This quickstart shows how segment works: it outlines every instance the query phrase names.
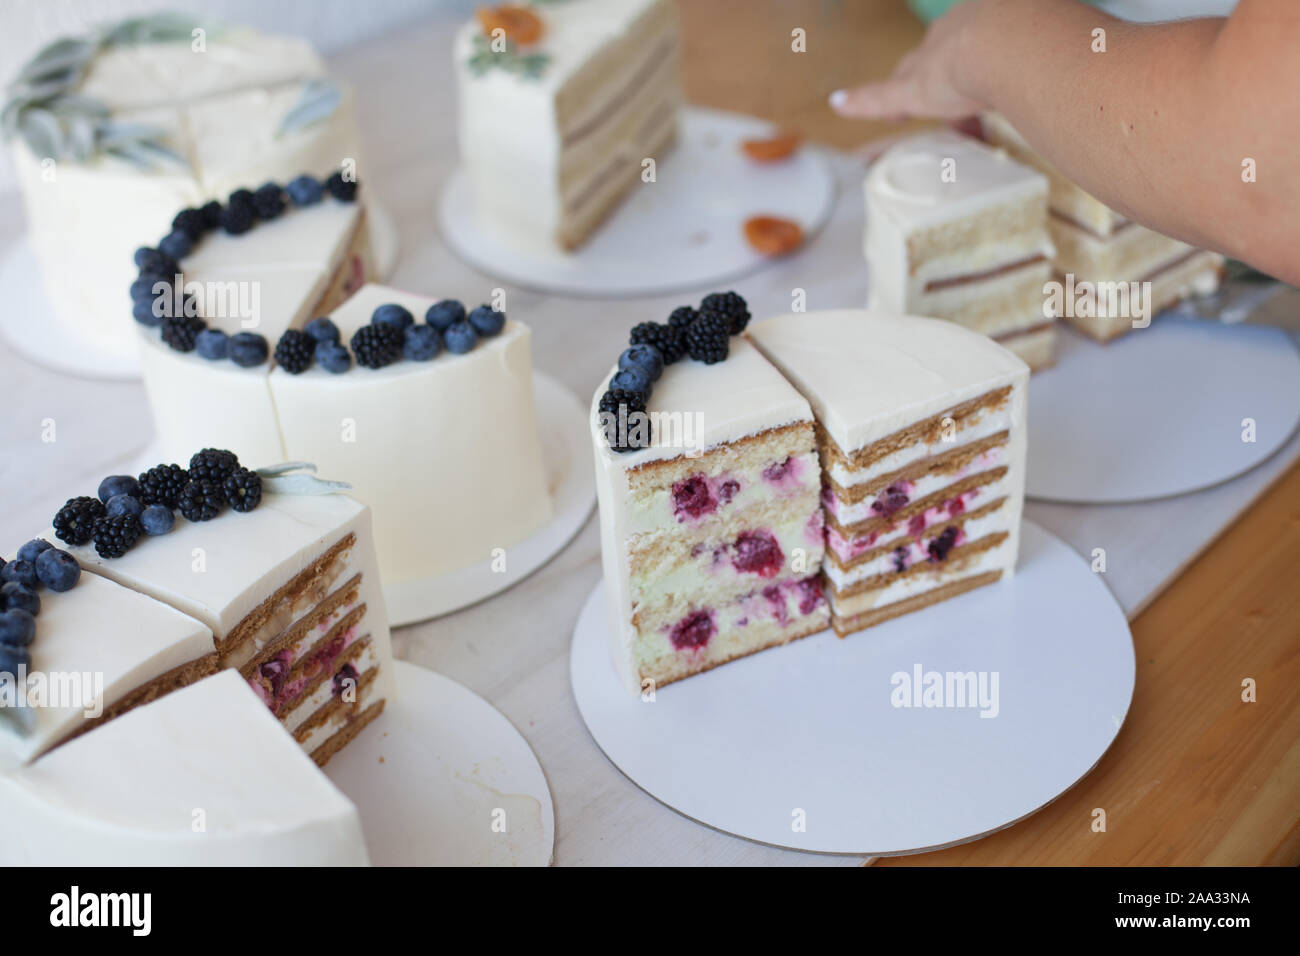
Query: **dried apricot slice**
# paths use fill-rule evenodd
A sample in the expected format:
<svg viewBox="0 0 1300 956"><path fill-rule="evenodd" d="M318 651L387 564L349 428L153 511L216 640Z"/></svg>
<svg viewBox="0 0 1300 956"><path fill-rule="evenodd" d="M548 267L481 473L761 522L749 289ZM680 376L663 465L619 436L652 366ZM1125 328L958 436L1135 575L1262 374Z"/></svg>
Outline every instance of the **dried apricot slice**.
<svg viewBox="0 0 1300 956"><path fill-rule="evenodd" d="M800 246L803 240L803 230L799 224L790 220L769 216L754 216L745 221L744 226L745 237L751 246L763 255L776 257L789 253Z"/></svg>
<svg viewBox="0 0 1300 956"><path fill-rule="evenodd" d="M475 13L485 34L491 35L495 29L501 29L509 40L521 46L535 43L541 38L543 31L543 21L532 11L522 6L503 5L495 7L479 7Z"/></svg>
<svg viewBox="0 0 1300 956"><path fill-rule="evenodd" d="M788 132L779 134L766 139L748 139L743 141L743 150L749 158L759 162L775 162L789 157L796 151L801 142L801 138L798 134Z"/></svg>

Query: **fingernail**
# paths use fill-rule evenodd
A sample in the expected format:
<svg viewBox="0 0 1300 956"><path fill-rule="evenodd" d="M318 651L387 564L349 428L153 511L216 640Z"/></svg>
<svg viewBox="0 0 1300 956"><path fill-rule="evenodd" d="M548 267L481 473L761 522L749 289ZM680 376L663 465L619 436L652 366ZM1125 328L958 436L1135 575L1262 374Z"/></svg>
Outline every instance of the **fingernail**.
<svg viewBox="0 0 1300 956"><path fill-rule="evenodd" d="M848 90L844 89L837 89L830 94L829 98L829 102L832 108L838 110L843 108L847 102L849 97Z"/></svg>

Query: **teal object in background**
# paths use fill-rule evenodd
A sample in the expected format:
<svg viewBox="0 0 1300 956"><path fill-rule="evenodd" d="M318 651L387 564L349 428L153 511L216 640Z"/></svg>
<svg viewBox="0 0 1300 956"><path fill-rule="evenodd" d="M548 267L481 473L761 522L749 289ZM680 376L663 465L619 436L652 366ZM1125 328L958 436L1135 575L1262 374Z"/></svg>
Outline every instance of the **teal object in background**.
<svg viewBox="0 0 1300 956"><path fill-rule="evenodd" d="M937 18L962 1L963 0L908 0L909 5L919 18L928 23ZM1084 0L1084 2L1095 2L1095 0Z"/></svg>

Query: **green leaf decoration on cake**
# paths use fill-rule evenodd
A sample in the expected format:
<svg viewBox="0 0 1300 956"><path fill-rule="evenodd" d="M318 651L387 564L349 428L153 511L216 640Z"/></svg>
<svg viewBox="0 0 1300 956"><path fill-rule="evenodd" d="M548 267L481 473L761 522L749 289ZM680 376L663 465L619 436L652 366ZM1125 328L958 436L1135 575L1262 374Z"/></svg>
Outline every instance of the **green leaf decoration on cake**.
<svg viewBox="0 0 1300 956"><path fill-rule="evenodd" d="M327 119L335 113L342 100L342 90L337 84L327 79L317 78L306 83L298 100L285 116L276 132L277 137L286 135Z"/></svg>
<svg viewBox="0 0 1300 956"><path fill-rule="evenodd" d="M169 163L187 163L167 142L168 131L144 124L117 123L111 119L111 112L104 104L76 92L100 51L119 46L191 41L193 31L202 27L201 21L178 13L161 13L127 19L84 37L59 38L39 51L19 72L7 89L7 98L0 112L0 128L8 139L20 135L37 157L86 161L98 155L115 156L148 170Z"/></svg>
<svg viewBox="0 0 1300 956"><path fill-rule="evenodd" d="M305 462L290 462L256 469L256 473L262 478L263 490L267 493L289 495L320 495L340 493L350 490L352 486L345 482L321 479L315 476L316 465Z"/></svg>
<svg viewBox="0 0 1300 956"><path fill-rule="evenodd" d="M533 80L540 78L551 59L549 55L544 53L521 53L514 44L506 40L502 51L498 52L491 49L491 41L486 35L478 34L473 37L474 50L467 62L471 72L479 77L495 67Z"/></svg>

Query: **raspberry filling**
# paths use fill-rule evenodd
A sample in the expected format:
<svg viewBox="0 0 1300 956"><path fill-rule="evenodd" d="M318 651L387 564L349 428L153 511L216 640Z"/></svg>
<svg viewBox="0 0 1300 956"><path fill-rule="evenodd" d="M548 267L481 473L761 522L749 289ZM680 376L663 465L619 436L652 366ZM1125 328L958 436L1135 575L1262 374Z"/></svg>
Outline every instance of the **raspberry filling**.
<svg viewBox="0 0 1300 956"><path fill-rule="evenodd" d="M700 610L690 614L675 624L670 632L670 639L676 650L698 649L704 647L717 631L712 610Z"/></svg>
<svg viewBox="0 0 1300 956"><path fill-rule="evenodd" d="M734 480L725 480L718 489L718 499L720 504L728 504L732 499L740 487L738 482Z"/></svg>
<svg viewBox="0 0 1300 956"><path fill-rule="evenodd" d="M749 531L740 533L733 546L732 566L739 572L756 574L765 578L775 577L782 567L783 561L783 554L775 537L768 531Z"/></svg>
<svg viewBox="0 0 1300 956"><path fill-rule="evenodd" d="M811 614L825 599L819 575L813 575L799 581L796 586L799 594L799 612L803 615Z"/></svg>
<svg viewBox="0 0 1300 956"><path fill-rule="evenodd" d="M955 526L950 526L929 542L927 549L930 562L941 562L946 560L951 549L957 544L959 537L959 528Z"/></svg>
<svg viewBox="0 0 1300 956"><path fill-rule="evenodd" d="M703 475L694 475L673 484L672 491L675 514L679 522L688 518L699 518L716 510L718 501L711 493L708 482Z"/></svg>
<svg viewBox="0 0 1300 956"><path fill-rule="evenodd" d="M358 673L355 667L351 663L347 663L332 677L332 694L337 697L342 695L349 686L355 689L357 685Z"/></svg>
<svg viewBox="0 0 1300 956"><path fill-rule="evenodd" d="M903 507L909 502L909 486L905 483L897 483L889 485L872 503L871 508L872 512L883 517L891 516Z"/></svg>

